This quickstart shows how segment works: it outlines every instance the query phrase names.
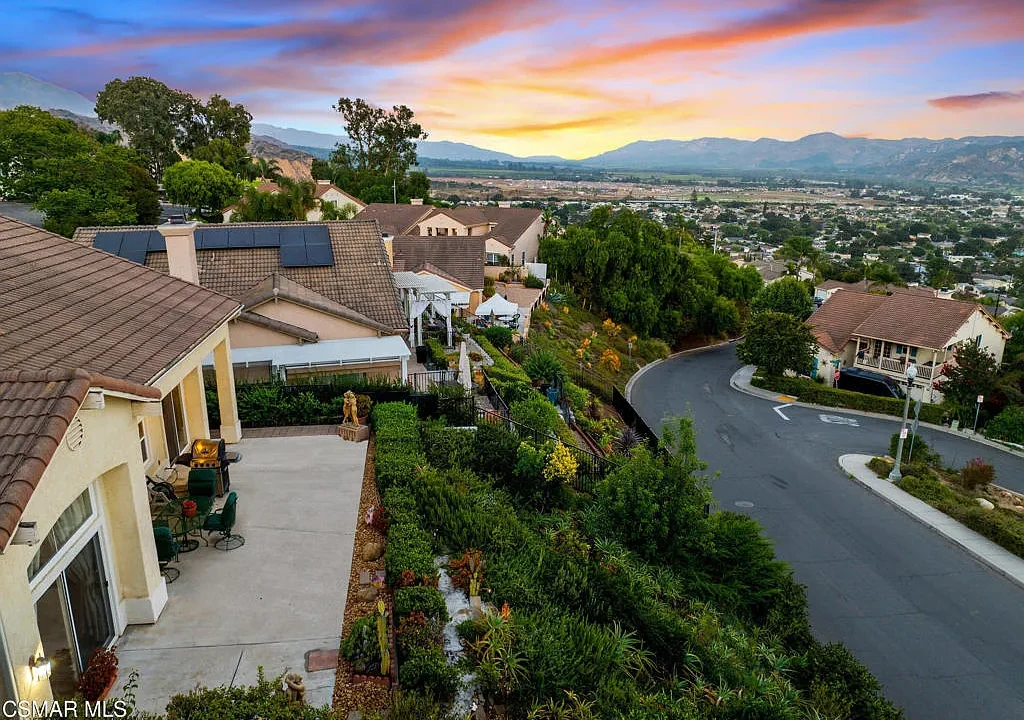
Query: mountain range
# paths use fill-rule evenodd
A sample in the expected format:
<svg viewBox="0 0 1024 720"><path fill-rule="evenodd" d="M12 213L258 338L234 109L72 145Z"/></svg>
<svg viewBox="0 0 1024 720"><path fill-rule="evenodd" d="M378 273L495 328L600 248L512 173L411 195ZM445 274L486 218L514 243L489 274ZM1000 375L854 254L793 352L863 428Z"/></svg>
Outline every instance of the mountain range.
<svg viewBox="0 0 1024 720"><path fill-rule="evenodd" d="M1024 137L989 136L939 139L912 138L893 140L846 137L827 132L787 141L764 138L755 141L726 138L640 141L582 160L569 160L556 156L518 156L453 141L419 141L418 154L427 167L431 160L478 163L528 163L620 171L777 173L786 172L813 175L843 175L952 183L1024 185ZM82 116L77 121L94 126L97 122L92 101L78 93L21 73L0 73L0 110L24 104L59 110L62 116ZM287 161L307 166L314 156L324 158L345 136L284 127L258 122L252 125L254 143L260 144L258 154L275 157L287 149Z"/></svg>

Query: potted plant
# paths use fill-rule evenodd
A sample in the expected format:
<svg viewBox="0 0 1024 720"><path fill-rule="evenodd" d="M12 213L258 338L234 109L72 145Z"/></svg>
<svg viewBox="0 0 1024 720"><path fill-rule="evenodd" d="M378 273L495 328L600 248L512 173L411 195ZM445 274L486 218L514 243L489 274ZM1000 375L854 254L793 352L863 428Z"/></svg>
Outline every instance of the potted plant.
<svg viewBox="0 0 1024 720"><path fill-rule="evenodd" d="M357 409L357 413L360 424L364 424L370 413L372 406L372 401L369 396L362 394L356 394Z"/></svg>
<svg viewBox="0 0 1024 720"><path fill-rule="evenodd" d="M182 505L183 513L186 518L190 518L195 516L197 512L198 508L196 502L191 500L185 500Z"/></svg>
<svg viewBox="0 0 1024 720"><path fill-rule="evenodd" d="M77 689L87 701L95 702L106 698L118 676L118 660L115 653L115 647L107 648L99 647L93 650L85 670L79 678Z"/></svg>

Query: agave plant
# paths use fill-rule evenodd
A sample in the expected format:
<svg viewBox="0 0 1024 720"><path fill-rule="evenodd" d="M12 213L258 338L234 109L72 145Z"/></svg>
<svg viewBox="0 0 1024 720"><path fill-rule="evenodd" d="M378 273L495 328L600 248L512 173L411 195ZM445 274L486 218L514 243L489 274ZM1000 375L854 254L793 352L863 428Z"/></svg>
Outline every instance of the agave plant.
<svg viewBox="0 0 1024 720"><path fill-rule="evenodd" d="M643 438L641 434L633 428L626 426L612 442L613 449L617 454L624 455L628 455L643 442Z"/></svg>

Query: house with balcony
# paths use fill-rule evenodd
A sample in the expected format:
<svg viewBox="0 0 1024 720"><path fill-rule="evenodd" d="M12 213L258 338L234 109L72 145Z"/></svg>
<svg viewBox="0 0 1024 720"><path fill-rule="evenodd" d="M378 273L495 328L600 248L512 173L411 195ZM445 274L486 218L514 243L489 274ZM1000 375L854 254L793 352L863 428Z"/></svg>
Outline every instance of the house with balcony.
<svg viewBox="0 0 1024 720"><path fill-rule="evenodd" d="M93 649L113 645L129 625L154 623L169 599L158 561L146 482L195 440L212 436L205 393L204 358L211 357L221 419L220 436L230 444L240 441L229 326L242 312L241 304L226 295L0 215L0 609L0 703L70 698ZM173 235L164 239L172 247L177 241Z"/></svg>
<svg viewBox="0 0 1024 720"><path fill-rule="evenodd" d="M824 368L856 367L880 373L905 383L905 367L910 362L915 362L918 371L915 385L928 401L941 401L941 394L932 387L944 363L953 363L956 346L969 342L976 344L1001 362L1006 339L1010 336L983 306L924 294L898 292L888 295L842 289L833 293L807 320L818 344L813 373L825 372Z"/></svg>

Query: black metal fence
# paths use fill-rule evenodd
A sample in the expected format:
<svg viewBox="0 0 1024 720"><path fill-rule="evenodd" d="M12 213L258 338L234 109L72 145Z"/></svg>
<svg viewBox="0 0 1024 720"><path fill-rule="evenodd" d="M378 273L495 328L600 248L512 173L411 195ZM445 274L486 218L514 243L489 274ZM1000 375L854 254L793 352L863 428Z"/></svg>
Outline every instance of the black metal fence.
<svg viewBox="0 0 1024 720"><path fill-rule="evenodd" d="M657 435L636 410L617 387L613 386L612 399L612 405L626 423L635 430L643 435L653 447L657 447L659 440Z"/></svg>
<svg viewBox="0 0 1024 720"><path fill-rule="evenodd" d="M457 368L447 370L436 370L419 373L412 373L407 376L407 382L413 393L426 393L436 386L454 386L458 384L460 380L460 372Z"/></svg>
<svg viewBox="0 0 1024 720"><path fill-rule="evenodd" d="M483 387L484 393L496 411L504 417L508 418L510 415L509 407L508 405L491 382L485 370L482 370L483 376Z"/></svg>

